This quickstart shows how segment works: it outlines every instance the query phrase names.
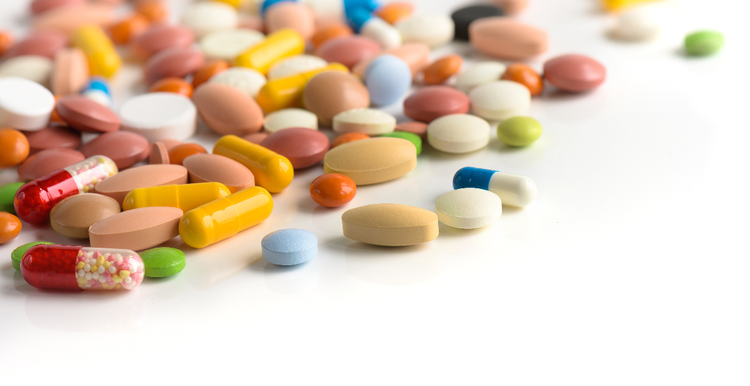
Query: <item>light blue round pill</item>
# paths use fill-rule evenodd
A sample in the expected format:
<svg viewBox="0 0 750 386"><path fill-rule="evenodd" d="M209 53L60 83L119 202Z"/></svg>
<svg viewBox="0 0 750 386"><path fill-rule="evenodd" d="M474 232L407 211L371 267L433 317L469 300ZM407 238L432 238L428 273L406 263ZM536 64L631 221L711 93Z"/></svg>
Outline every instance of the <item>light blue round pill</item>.
<svg viewBox="0 0 750 386"><path fill-rule="evenodd" d="M381 55L371 62L365 71L363 75L364 80L370 94L370 98L373 104L380 106L385 106L393 104L397 102L407 93L411 86L412 82L412 76L410 68L404 61L393 55Z"/></svg>
<svg viewBox="0 0 750 386"><path fill-rule="evenodd" d="M269 262L277 265L286 266L296 265L304 263L314 258L318 252L318 246L317 237L312 233L308 231L300 229L283 229L271 233L265 236L261 242L263 257Z"/></svg>

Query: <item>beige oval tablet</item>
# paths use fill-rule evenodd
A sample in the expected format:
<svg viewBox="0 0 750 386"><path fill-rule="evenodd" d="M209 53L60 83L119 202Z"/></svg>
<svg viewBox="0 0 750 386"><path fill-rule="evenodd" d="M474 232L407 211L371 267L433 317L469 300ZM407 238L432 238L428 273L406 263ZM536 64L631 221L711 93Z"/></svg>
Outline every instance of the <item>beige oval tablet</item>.
<svg viewBox="0 0 750 386"><path fill-rule="evenodd" d="M121 212L96 223L89 228L89 239L92 247L100 247L139 250L143 250L157 246L171 239L179 234L178 229L179 223L183 213L181 209L170 207L144 207Z"/></svg>
<svg viewBox="0 0 750 386"><path fill-rule="evenodd" d="M342 216L343 232L345 237L368 244L384 246L408 246L428 242L437 238L439 233L438 218L436 214L428 210L401 204L373 204L352 209L345 212Z"/></svg>
<svg viewBox="0 0 750 386"><path fill-rule="evenodd" d="M72 238L84 239L89 237L88 231L90 226L120 212L120 204L115 200L110 197L98 194L90 193L86 193L69 197L56 204L50 213L50 223L52 228L58 233L64 236Z"/></svg>
<svg viewBox="0 0 750 386"><path fill-rule="evenodd" d="M234 160L220 155L212 154L196 154L186 158L183 162L184 167L188 170L190 183L211 182L218 182L224 184L233 193L255 186L254 176L248 168Z"/></svg>
<svg viewBox="0 0 750 386"><path fill-rule="evenodd" d="M186 184L188 179L188 174L187 170L184 166L180 165L155 164L137 167L125 170L97 184L94 192L111 197L119 202L121 205L126 195L131 191L137 188L176 184Z"/></svg>
<svg viewBox="0 0 750 386"><path fill-rule="evenodd" d="M356 132L374 136L389 133L394 131L396 124L396 118L390 114L380 110L365 108L358 108L345 111L338 114L333 117L333 131L340 133Z"/></svg>
<svg viewBox="0 0 750 386"><path fill-rule="evenodd" d="M337 146L326 153L324 160L324 173L336 173L345 175L351 178L358 186L378 183L388 181L403 176L416 167L417 158L416 147L408 140L390 137L380 137L358 140Z"/></svg>

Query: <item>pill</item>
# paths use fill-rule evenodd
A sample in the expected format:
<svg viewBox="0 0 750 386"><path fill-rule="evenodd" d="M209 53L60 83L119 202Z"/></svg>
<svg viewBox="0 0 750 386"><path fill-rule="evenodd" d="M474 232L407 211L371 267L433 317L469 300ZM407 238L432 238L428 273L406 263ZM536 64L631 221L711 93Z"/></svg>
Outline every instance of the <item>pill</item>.
<svg viewBox="0 0 750 386"><path fill-rule="evenodd" d="M31 224L38 225L47 221L52 207L63 199L73 195L92 192L96 184L116 174L118 170L113 161L104 156L95 156L36 179L26 184L18 190L14 201L15 211L21 219Z"/></svg>
<svg viewBox="0 0 750 386"><path fill-rule="evenodd" d="M331 149L332 149L340 145L358 140L371 138L367 134L355 132L350 132L348 133L344 133L338 136L332 141L331 145Z"/></svg>
<svg viewBox="0 0 750 386"><path fill-rule="evenodd" d="M267 33L272 33L282 29L289 28L297 31L304 40L309 40L315 32L315 24L314 15L311 9L305 5L289 1L276 4L267 9L264 18Z"/></svg>
<svg viewBox="0 0 750 386"><path fill-rule="evenodd" d="M132 190L125 197L122 204L123 210L129 210L146 207L172 207L181 209L184 213L215 200L223 198L231 194L229 188L222 184L217 182L202 182L198 183L183 184L179 185L175 184L138 188Z"/></svg>
<svg viewBox="0 0 750 386"><path fill-rule="evenodd" d="M144 275L144 269L143 262L138 254L131 250L123 249L72 246L50 244L52 245L36 245L26 251L22 260L20 270L25 281L31 286L42 289L73 290L131 290L136 287L142 282Z"/></svg>
<svg viewBox="0 0 750 386"><path fill-rule="evenodd" d="M99 76L93 76L88 79L83 89L84 91L97 90L101 91L110 96L112 95L111 87L107 79L103 77Z"/></svg>
<svg viewBox="0 0 750 386"><path fill-rule="evenodd" d="M331 127L333 117L337 114L341 112L357 108L364 108L369 107L370 103L369 93L366 87L353 75L334 71L329 71L318 74L310 80L304 90L304 104L306 108L317 115L319 124L325 127Z"/></svg>
<svg viewBox="0 0 750 386"><path fill-rule="evenodd" d="M0 245L8 242L14 239L19 235L22 228L22 223L17 217L12 214L5 212L0 212Z"/></svg>
<svg viewBox="0 0 750 386"><path fill-rule="evenodd" d="M34 15L38 15L55 8L63 6L83 4L86 0L35 0L30 3L31 11Z"/></svg>
<svg viewBox="0 0 750 386"><path fill-rule="evenodd" d="M469 94L473 113L488 120L499 121L518 115L526 113L530 107L531 99L530 90L520 83L506 80L500 80L484 84L473 89Z"/></svg>
<svg viewBox="0 0 750 386"><path fill-rule="evenodd" d="M452 114L463 114L468 113L470 104L469 96L451 87L445 86L427 86L418 90L405 99L404 104L404 115L415 120L428 123L440 117Z"/></svg>
<svg viewBox="0 0 750 386"><path fill-rule="evenodd" d="M145 17L152 22L163 22L168 18L169 14L166 4L159 0L140 0L136 2L135 7L135 11L139 14Z"/></svg>
<svg viewBox="0 0 750 386"><path fill-rule="evenodd" d="M193 73L202 67L205 62L205 58L202 52L193 48L187 48L176 47L163 50L151 57L146 64L145 71L145 80L149 85L161 79L170 77L183 78Z"/></svg>
<svg viewBox="0 0 750 386"><path fill-rule="evenodd" d="M287 77L326 67L328 63L325 60L315 56L309 55L296 55L276 62L268 71L268 79L270 80Z"/></svg>
<svg viewBox="0 0 750 386"><path fill-rule="evenodd" d="M138 134L151 142L169 138L180 140L184 140L193 136L196 131L196 122L197 110L191 99L185 96L169 92L153 92L136 96L123 103L119 111L119 116L124 130Z"/></svg>
<svg viewBox="0 0 750 386"><path fill-rule="evenodd" d="M24 55L15 57L7 60L0 65L0 78L13 77L23 78L48 88L54 65L53 61L45 57L33 55Z"/></svg>
<svg viewBox="0 0 750 386"><path fill-rule="evenodd" d="M329 40L341 37L351 36L353 33L352 29L348 26L337 22L322 26L320 26L312 37L312 43L316 49Z"/></svg>
<svg viewBox="0 0 750 386"><path fill-rule="evenodd" d="M382 134L381 137L389 137L400 138L405 139L409 141L416 147L417 155L420 155L422 150L422 139L417 135L412 133L406 132L392 132L390 133Z"/></svg>
<svg viewBox="0 0 750 386"><path fill-rule="evenodd" d="M533 180L527 177L504 173L492 170L470 167L464 167L456 172L453 179L453 189L474 188L488 190L494 193L500 197L504 205L523 207L527 206L533 202L537 194L537 188Z"/></svg>
<svg viewBox="0 0 750 386"><path fill-rule="evenodd" d="M422 139L426 139L427 135L428 124L422 122L412 121L404 122L397 124L395 128L395 132L403 132L412 133L418 136Z"/></svg>
<svg viewBox="0 0 750 386"><path fill-rule="evenodd" d="M195 91L193 99L201 118L213 131L221 135L231 134L242 135L260 131L263 124L263 114L258 104L254 99L238 89L223 84L209 82L198 87Z"/></svg>
<svg viewBox="0 0 750 386"><path fill-rule="evenodd" d="M503 9L492 5L470 5L456 10L450 15L455 25L455 39L458 40L469 41L469 25L473 22L479 19L489 17L497 17L504 16Z"/></svg>
<svg viewBox="0 0 750 386"><path fill-rule="evenodd" d="M205 154L207 153L206 149L202 146L198 144L194 143L182 143L184 144L179 144L169 149L169 155L170 163L177 165L182 165L185 159L190 156L197 154Z"/></svg>
<svg viewBox="0 0 750 386"><path fill-rule="evenodd" d="M170 151L177 146L183 143L181 141L173 139L163 139L159 141L157 141L165 145L167 151Z"/></svg>
<svg viewBox="0 0 750 386"><path fill-rule="evenodd" d="M613 28L609 30L609 36L621 40L637 42L651 40L658 36L662 30L668 16L666 7L658 3L647 4L630 7L617 15Z"/></svg>
<svg viewBox="0 0 750 386"><path fill-rule="evenodd" d="M310 184L310 194L312 199L320 205L327 207L340 207L352 201L356 194L357 189L356 185L352 179L344 175L333 173L328 173L318 177Z"/></svg>
<svg viewBox="0 0 750 386"><path fill-rule="evenodd" d="M0 55L7 53L7 52L14 44L14 39L13 35L9 32L8 31L0 30Z"/></svg>
<svg viewBox="0 0 750 386"><path fill-rule="evenodd" d="M340 113L333 117L333 130L338 133L357 132L371 135L378 135L393 132L396 124L396 118L390 114L383 111L367 108L359 108L345 111Z"/></svg>
<svg viewBox="0 0 750 386"><path fill-rule="evenodd" d="M151 249L141 252L140 256L143 261L145 268L144 273L145 277L158 278L172 276L182 271L186 265L186 260L185 253L178 249L165 247L160 247Z"/></svg>
<svg viewBox="0 0 750 386"><path fill-rule="evenodd" d="M333 71L345 73L349 69L338 63L333 63L321 68L312 70L302 73L283 78L278 78L270 81L262 87L258 94L257 99L259 104L265 112L269 113L286 108L298 107L305 88L310 79L323 72Z"/></svg>
<svg viewBox="0 0 750 386"><path fill-rule="evenodd" d="M601 0L601 3L605 10L611 12L622 10L632 6L651 2L658 1L656 0Z"/></svg>
<svg viewBox="0 0 750 386"><path fill-rule="evenodd" d="M138 188L167 185L184 184L188 183L188 173L186 168L180 165L145 165L123 171L98 184L95 188L95 192L112 198L121 204L129 192Z"/></svg>
<svg viewBox="0 0 750 386"><path fill-rule="evenodd" d="M240 54L235 60L236 65L254 69L265 75L273 64L284 58L304 53L305 44L304 40L299 33L291 29L282 29L266 36L265 40L257 44Z"/></svg>
<svg viewBox="0 0 750 386"><path fill-rule="evenodd" d="M75 31L72 37L72 45L82 50L88 59L89 69L91 75L98 75L106 77L110 77L114 75L121 66L121 60L112 42L101 27L88 25L80 28Z"/></svg>
<svg viewBox="0 0 750 386"><path fill-rule="evenodd" d="M308 231L300 229L281 229L273 232L267 235L261 240L262 254L264 259L270 263L282 266L289 266L298 265L312 260L318 254L318 241L316 235Z"/></svg>
<svg viewBox="0 0 750 386"><path fill-rule="evenodd" d="M521 84L525 86L529 89L531 96L538 96L543 92L544 86L544 82L541 76L533 69L527 65L522 63L511 63L507 68L500 79L505 80L510 80Z"/></svg>
<svg viewBox="0 0 750 386"><path fill-rule="evenodd" d="M207 62L199 69L193 74L192 85L195 88L208 81L213 77L225 71L230 67L227 61L221 60L211 60Z"/></svg>
<svg viewBox="0 0 750 386"><path fill-rule="evenodd" d="M253 133L242 136L242 138L246 140L251 143L255 144L260 145L265 138L267 138L269 134L264 132L260 132L256 133Z"/></svg>
<svg viewBox="0 0 750 386"><path fill-rule="evenodd" d="M324 157L324 173L335 173L347 176L353 180L358 186L374 184L389 181L402 176L413 170L417 161L416 147L410 142L400 138L392 138L382 137L354 141L331 149Z"/></svg>
<svg viewBox="0 0 750 386"><path fill-rule="evenodd" d="M384 203L368 205L348 210L342 216L343 233L346 238L369 244L383 246L407 246L419 244L434 240L439 235L439 228L437 215L429 210L401 204Z"/></svg>
<svg viewBox="0 0 750 386"><path fill-rule="evenodd" d="M453 114L436 119L429 124L427 134L427 139L431 146L436 149L444 152L453 153L466 153L478 150L486 147L489 142L490 126L488 122L476 116L465 114Z"/></svg>
<svg viewBox="0 0 750 386"><path fill-rule="evenodd" d="M385 4L376 11L376 15L391 24L396 24L398 21L403 20L411 16L415 7L411 3L407 2L393 2L391 3Z"/></svg>
<svg viewBox="0 0 750 386"><path fill-rule="evenodd" d="M23 256L27 250L37 245L51 245L55 243L40 241L35 241L37 242L32 242L24 244L18 247L11 252L12 265L16 270L20 271L21 263Z"/></svg>
<svg viewBox="0 0 750 386"><path fill-rule="evenodd" d="M148 90L151 93L163 92L168 93L173 93L182 95L188 98L191 98L194 90L193 86L188 82L181 78L171 77L167 77L169 78L164 78L157 81L150 86Z"/></svg>
<svg viewBox="0 0 750 386"><path fill-rule="evenodd" d="M515 15L519 13L524 9L525 9L528 4L528 0L493 0L494 4L502 9L506 15Z"/></svg>
<svg viewBox="0 0 750 386"><path fill-rule="evenodd" d="M505 120L498 125L497 132L499 139L509 146L518 147L528 146L537 140L542 135L542 126L538 121L530 117L517 116Z"/></svg>
<svg viewBox="0 0 750 386"><path fill-rule="evenodd" d="M223 156L212 154L196 154L185 158L183 164L187 168L190 183L213 182L217 182L222 184L228 188L232 194L250 187L255 186L255 178L248 168L236 161Z"/></svg>
<svg viewBox="0 0 750 386"><path fill-rule="evenodd" d="M266 189L272 193L277 193L282 191L288 187L292 180L294 175L293 167L291 163L287 158L276 153L259 145L254 144L236 136L231 135L227 135L220 138L214 146L213 153L230 158L240 163L249 169L255 177L255 184Z"/></svg>
<svg viewBox="0 0 750 386"><path fill-rule="evenodd" d="M55 100L53 95L44 87L34 82L25 79L14 77L9 77L0 79L0 127L12 127L19 130L37 131L45 127L50 118L51 112L55 106Z"/></svg>
<svg viewBox="0 0 750 386"><path fill-rule="evenodd" d="M599 86L605 81L606 75L606 68L599 62L594 59L587 56L574 54L569 54L556 57L545 62L543 71L545 79L560 90L571 92L583 92L591 90Z"/></svg>
<svg viewBox="0 0 750 386"><path fill-rule="evenodd" d="M270 134L260 145L279 154L287 158L291 163L294 169L303 169L318 164L324 157L329 148L329 139L325 134L317 130L299 127L293 127Z"/></svg>
<svg viewBox="0 0 750 386"><path fill-rule="evenodd" d="M59 116L71 127L82 132L105 133L119 130L121 122L119 116L108 108L92 100L80 95L69 95L58 99L56 109Z"/></svg>
<svg viewBox="0 0 750 386"><path fill-rule="evenodd" d="M265 117L264 124L264 129L269 132L272 133L293 127L300 127L317 130L318 128L317 116L307 110L295 108L287 108L270 113Z"/></svg>
<svg viewBox="0 0 750 386"><path fill-rule="evenodd" d="M54 59L56 53L68 45L69 39L67 35L56 31L34 31L27 37L10 47L4 55L4 59L8 59L20 56L32 55L33 56L41 56L50 59Z"/></svg>
<svg viewBox="0 0 750 386"><path fill-rule="evenodd" d="M366 18L362 19L362 23L354 30L359 30L360 35L368 37L379 43L384 49L391 49L401 46L403 42L402 36L399 30L384 20L376 16L371 15L369 12L360 9L361 14L366 15Z"/></svg>
<svg viewBox="0 0 750 386"><path fill-rule="evenodd" d="M529 25L524 24L512 18L504 17L489 17L477 20L470 25L469 32L471 45L479 51L487 55L504 59L515 60L525 60L546 52L548 47L548 37L546 32Z"/></svg>
<svg viewBox="0 0 750 386"><path fill-rule="evenodd" d="M74 34L76 30L84 26L94 26L101 27L113 24L115 21L115 14L111 6L96 4L82 4L55 8L38 16L33 19L33 30L52 30L70 35Z"/></svg>
<svg viewBox="0 0 750 386"><path fill-rule="evenodd" d="M82 161L86 158L83 154L73 149L61 148L52 148L43 150L29 157L19 166L18 171L19 179L23 181L30 181L47 175L58 170L72 165Z"/></svg>
<svg viewBox="0 0 750 386"><path fill-rule="evenodd" d="M392 55L380 55L370 63L362 76L369 92L372 103L379 106L385 106L393 104L401 100L411 87L412 81L412 77L410 68L404 61L397 57Z"/></svg>
<svg viewBox="0 0 750 386"><path fill-rule="evenodd" d="M183 12L179 22L193 31L197 37L201 37L213 32L225 30L231 30L236 28L238 24L238 17L236 9L224 3L206 1L190 4Z"/></svg>
<svg viewBox="0 0 750 386"><path fill-rule="evenodd" d="M463 63L461 56L453 54L438 59L423 70L424 80L424 84L433 85L441 84L448 80L450 77L459 72Z"/></svg>
<svg viewBox="0 0 750 386"><path fill-rule="evenodd" d="M316 55L331 63L335 62L340 63L350 69L363 60L378 54L382 49L379 43L374 40L367 37L355 35L330 40L321 45L316 51Z"/></svg>
<svg viewBox="0 0 750 386"><path fill-rule="evenodd" d="M146 31L150 25L150 21L142 15L136 13L116 23L108 28L109 34L113 42L118 45L123 45L128 43L135 37Z"/></svg>
<svg viewBox="0 0 750 386"><path fill-rule="evenodd" d="M199 46L207 58L224 60L229 61L233 60L242 53L263 41L266 37L260 32L249 29L236 29L232 30L221 30L210 33L201 38Z"/></svg>
<svg viewBox="0 0 750 386"><path fill-rule="evenodd" d="M344 5L342 1L338 0L302 0L302 3L310 7L313 11L315 15L316 25L320 26L325 25L342 20L344 17Z"/></svg>
<svg viewBox="0 0 750 386"><path fill-rule="evenodd" d="M117 132L106 133L101 135L82 146L80 151L87 157L92 157L96 155L102 155L106 156L115 162L119 170L125 169L147 158L150 152L150 147L147 139L139 134L125 131L115 131Z"/></svg>
<svg viewBox="0 0 750 386"><path fill-rule="evenodd" d="M155 247L173 238L178 235L178 224L183 215L183 211L178 208L168 207L144 207L118 213L94 224L89 229L89 239L92 247L105 247L141 250Z"/></svg>
<svg viewBox="0 0 750 386"><path fill-rule="evenodd" d="M135 56L143 59L147 59L159 52L168 48L187 48L192 46L195 40L195 36L191 30L182 26L155 24L146 31L132 40L130 47Z"/></svg>
<svg viewBox="0 0 750 386"><path fill-rule="evenodd" d="M54 61L54 66L50 82L52 91L55 95L62 96L79 93L85 85L90 74L87 59L83 51L77 48L63 49L57 52Z"/></svg>
<svg viewBox="0 0 750 386"><path fill-rule="evenodd" d="M202 248L233 236L238 233L262 222L268 218L273 210L273 200L270 194L264 188L256 186L241 191L202 206L185 213L179 225L179 234L185 243L194 248Z"/></svg>
<svg viewBox="0 0 750 386"><path fill-rule="evenodd" d="M462 188L445 193L437 199L435 206L438 220L448 226L461 229L474 229L484 227L490 225L498 220L502 214L502 201L497 195L485 190L473 188Z"/></svg>
<svg viewBox="0 0 750 386"><path fill-rule="evenodd" d="M164 143L158 141L151 144L149 156L149 164L169 164L170 162L169 157L169 153Z"/></svg>
<svg viewBox="0 0 750 386"><path fill-rule="evenodd" d="M99 90L86 90L81 93L82 97L89 99L109 109L113 109L113 102L112 97Z"/></svg>
<svg viewBox="0 0 750 386"><path fill-rule="evenodd" d="M404 43L423 43L427 45L431 48L438 48L450 42L454 38L455 26L452 19L446 15L434 14L420 14L400 21L395 25L401 33Z"/></svg>
<svg viewBox="0 0 750 386"><path fill-rule="evenodd" d="M22 182L13 182L0 186L0 212L8 212L14 215L15 211L13 205L14 197L19 188L25 183Z"/></svg>
<svg viewBox="0 0 750 386"><path fill-rule="evenodd" d="M412 79L429 64L430 48L426 45L422 43L408 43L399 47L387 50L382 52L382 55L392 55L397 57L403 61L409 66L412 75ZM371 62L380 56L376 56L364 60L357 64L351 71L362 78L366 70Z"/></svg>
<svg viewBox="0 0 750 386"><path fill-rule="evenodd" d="M8 128L0 129L0 168L16 166L22 163L29 156L29 143L24 134L16 130Z"/></svg>
<svg viewBox="0 0 750 386"><path fill-rule="evenodd" d="M724 44L724 37L720 32L714 31L698 31L685 36L684 45L685 52L689 55L696 56L706 56L714 54L722 48Z"/></svg>
<svg viewBox="0 0 750 386"><path fill-rule="evenodd" d="M216 83L230 86L242 92L251 98L256 98L263 87L267 82L266 78L259 72L253 69L241 67L232 67L215 75L209 79L208 83Z"/></svg>
<svg viewBox="0 0 750 386"><path fill-rule="evenodd" d="M120 212L120 203L110 197L98 194L88 193L68 197L54 206L50 213L50 224L53 230L62 235L70 238L81 239L86 239L89 237L88 230L90 226L98 222L114 215Z"/></svg>

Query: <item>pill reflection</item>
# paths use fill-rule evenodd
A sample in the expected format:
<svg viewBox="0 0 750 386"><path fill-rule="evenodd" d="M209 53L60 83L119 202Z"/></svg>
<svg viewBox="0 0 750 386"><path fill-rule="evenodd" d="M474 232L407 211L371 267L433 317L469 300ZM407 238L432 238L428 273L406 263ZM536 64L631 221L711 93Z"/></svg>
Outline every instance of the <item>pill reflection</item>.
<svg viewBox="0 0 750 386"><path fill-rule="evenodd" d="M347 273L355 277L372 283L391 286L400 286L417 284L429 281L439 276L442 270L442 258L437 244L433 242L407 247L379 247L358 242L354 242L344 249Z"/></svg>

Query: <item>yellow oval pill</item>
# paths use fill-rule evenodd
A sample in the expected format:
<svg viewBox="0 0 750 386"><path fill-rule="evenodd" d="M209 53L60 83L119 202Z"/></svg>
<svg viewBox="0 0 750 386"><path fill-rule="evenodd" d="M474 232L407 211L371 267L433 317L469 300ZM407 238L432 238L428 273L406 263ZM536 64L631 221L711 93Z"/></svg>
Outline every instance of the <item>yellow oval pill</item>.
<svg viewBox="0 0 750 386"><path fill-rule="evenodd" d="M266 75L271 65L284 58L301 54L305 51L305 44L304 40L300 34L294 30L290 29L282 29L267 36L264 41L250 48L238 56L235 60L236 65L254 69Z"/></svg>
<svg viewBox="0 0 750 386"><path fill-rule="evenodd" d="M106 77L110 77L115 74L121 65L121 59L112 42L101 27L89 25L77 29L74 33L72 39L73 46L82 50L86 55L89 65L91 75L98 75Z"/></svg>
<svg viewBox="0 0 750 386"><path fill-rule="evenodd" d="M254 144L237 136L231 135L227 135L220 138L214 146L213 153L230 158L242 164L249 169L254 175L256 184L266 189L273 194L284 190L292 181L294 174L293 166L287 158L276 153L262 146Z"/></svg>

